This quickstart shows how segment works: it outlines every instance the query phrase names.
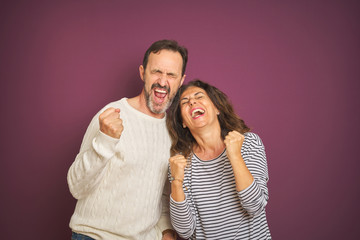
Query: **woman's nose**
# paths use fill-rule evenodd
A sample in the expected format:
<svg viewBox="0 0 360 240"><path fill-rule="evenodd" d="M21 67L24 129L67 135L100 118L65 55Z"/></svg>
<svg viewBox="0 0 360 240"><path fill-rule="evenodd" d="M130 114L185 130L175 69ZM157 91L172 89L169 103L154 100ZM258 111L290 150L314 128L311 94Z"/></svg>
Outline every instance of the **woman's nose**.
<svg viewBox="0 0 360 240"><path fill-rule="evenodd" d="M196 99L194 98L190 98L189 102L192 106L193 105L196 103Z"/></svg>

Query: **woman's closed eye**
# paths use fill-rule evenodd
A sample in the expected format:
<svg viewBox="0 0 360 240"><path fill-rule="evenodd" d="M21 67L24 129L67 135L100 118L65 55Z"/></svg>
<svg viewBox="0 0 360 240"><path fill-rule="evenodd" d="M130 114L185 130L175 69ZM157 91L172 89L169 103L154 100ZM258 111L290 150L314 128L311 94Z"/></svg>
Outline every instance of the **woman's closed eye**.
<svg viewBox="0 0 360 240"><path fill-rule="evenodd" d="M184 105L190 102L189 101L188 99L186 100L181 101L181 105Z"/></svg>
<svg viewBox="0 0 360 240"><path fill-rule="evenodd" d="M194 98L197 100L203 98L203 95L198 95Z"/></svg>

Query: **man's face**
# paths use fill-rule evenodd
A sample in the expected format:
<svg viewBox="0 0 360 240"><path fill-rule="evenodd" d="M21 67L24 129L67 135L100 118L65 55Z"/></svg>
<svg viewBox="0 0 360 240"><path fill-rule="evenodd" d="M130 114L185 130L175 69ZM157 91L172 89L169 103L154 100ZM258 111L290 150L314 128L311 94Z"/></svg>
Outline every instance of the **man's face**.
<svg viewBox="0 0 360 240"><path fill-rule="evenodd" d="M140 69L139 67L141 79L144 81L144 89L147 107L155 114L160 114L164 113L171 104L174 97L178 89L182 84L184 80L185 76L181 76L182 71L182 67L183 61L180 53L167 50L162 50L156 53L150 53L147 65L145 70L141 64Z"/></svg>

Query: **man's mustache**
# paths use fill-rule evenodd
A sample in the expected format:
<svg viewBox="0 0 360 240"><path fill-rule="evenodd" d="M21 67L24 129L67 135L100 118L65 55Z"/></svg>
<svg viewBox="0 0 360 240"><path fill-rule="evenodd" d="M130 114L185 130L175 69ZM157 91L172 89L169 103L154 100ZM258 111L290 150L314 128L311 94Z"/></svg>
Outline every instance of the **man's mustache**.
<svg viewBox="0 0 360 240"><path fill-rule="evenodd" d="M159 88L165 90L168 94L170 91L170 87L164 86L162 86L158 83L154 83L153 85L152 83L151 90L155 88Z"/></svg>

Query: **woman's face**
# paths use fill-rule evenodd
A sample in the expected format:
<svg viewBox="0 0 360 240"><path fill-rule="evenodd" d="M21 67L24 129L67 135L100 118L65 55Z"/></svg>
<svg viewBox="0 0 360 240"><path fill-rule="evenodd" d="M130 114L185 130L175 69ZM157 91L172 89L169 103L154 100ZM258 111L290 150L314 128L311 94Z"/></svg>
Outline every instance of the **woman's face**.
<svg viewBox="0 0 360 240"><path fill-rule="evenodd" d="M219 124L217 116L218 112L217 108L215 106L207 94L206 91L201 88L197 87L190 87L184 91L180 97L180 106L181 114L183 122L183 127L187 127L191 130L195 130L207 126L212 126L215 124Z"/></svg>

